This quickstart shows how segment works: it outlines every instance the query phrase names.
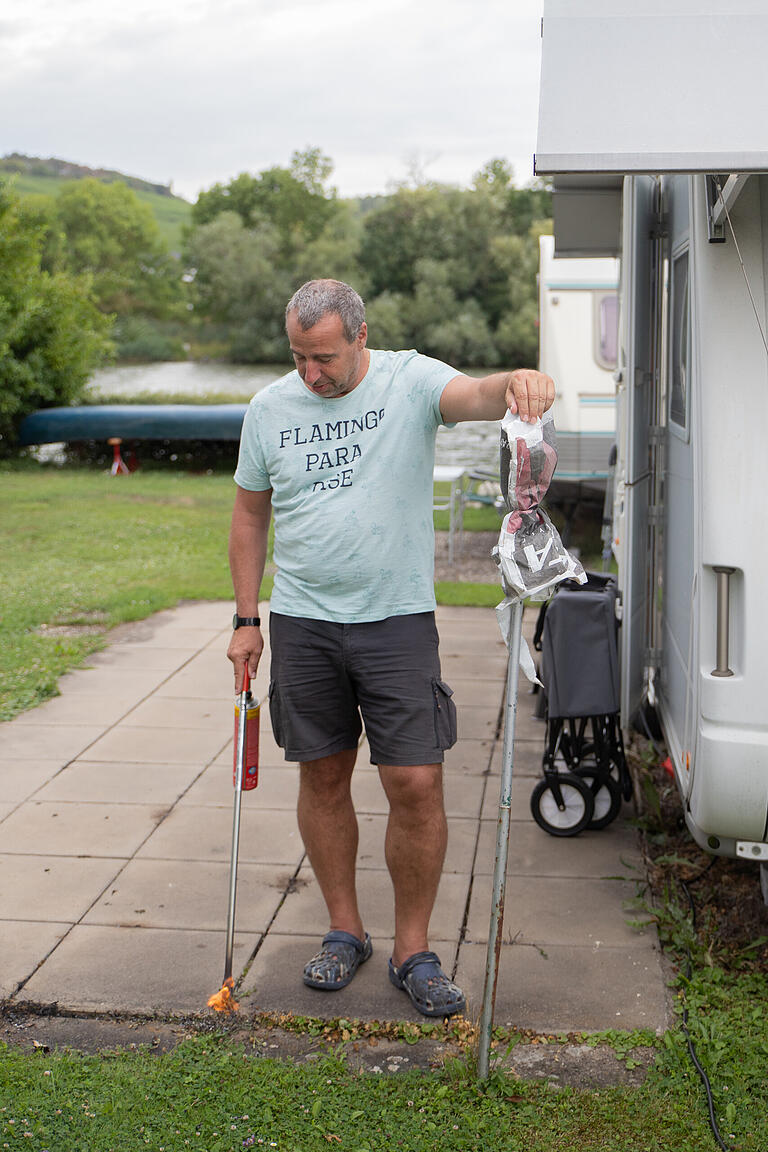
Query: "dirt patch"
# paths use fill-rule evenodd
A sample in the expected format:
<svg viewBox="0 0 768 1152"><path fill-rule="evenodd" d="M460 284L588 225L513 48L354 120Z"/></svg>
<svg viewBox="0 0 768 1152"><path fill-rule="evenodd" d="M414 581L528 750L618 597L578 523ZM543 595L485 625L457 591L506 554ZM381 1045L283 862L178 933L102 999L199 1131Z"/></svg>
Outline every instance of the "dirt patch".
<svg viewBox="0 0 768 1152"><path fill-rule="evenodd" d="M55 638L60 637L73 637L89 635L99 635L105 632L107 625L107 618L105 613L97 610L78 612L73 615L58 617L51 621L40 624L35 630L38 635Z"/></svg>
<svg viewBox="0 0 768 1152"><path fill-rule="evenodd" d="M301 1063L315 1060L328 1052L343 1052L351 1070L376 1074L392 1075L417 1069L427 1072L462 1054L460 1046L448 1039L424 1037L414 1042L364 1036L341 1043L323 1036L314 1036L237 1016L227 1018L215 1017L176 1021L149 1021L106 1017L24 1013L10 1010L0 1015L0 1036L6 1044L32 1052L69 1051L96 1054L143 1049L158 1054L169 1052L186 1039L211 1033L224 1034L253 1055ZM581 1043L539 1043L536 1036L529 1042L520 1043L500 1061L503 1067L519 1080L546 1081L556 1086L592 1089L641 1083L654 1059L653 1048L634 1049L631 1063L622 1060L606 1045L589 1045Z"/></svg>
<svg viewBox="0 0 768 1152"><path fill-rule="evenodd" d="M655 901L661 905L671 899L690 916L692 902L698 945L725 969L768 973L768 909L763 900L758 866L746 860L710 855L698 847L686 828L681 798L674 780L663 765L664 753L656 756L646 741L636 738L630 744L630 756L636 776L641 810L642 838L651 892Z"/></svg>

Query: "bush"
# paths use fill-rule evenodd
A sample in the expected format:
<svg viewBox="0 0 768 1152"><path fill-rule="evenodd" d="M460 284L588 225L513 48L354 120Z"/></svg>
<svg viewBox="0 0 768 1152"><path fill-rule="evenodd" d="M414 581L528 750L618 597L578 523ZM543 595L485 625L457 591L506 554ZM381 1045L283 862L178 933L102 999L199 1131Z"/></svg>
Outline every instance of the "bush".
<svg viewBox="0 0 768 1152"><path fill-rule="evenodd" d="M117 359L144 362L153 362L185 359L185 353L182 341L178 336L167 330L167 325L144 317L130 316L118 319L115 324L114 333Z"/></svg>
<svg viewBox="0 0 768 1152"><path fill-rule="evenodd" d="M72 403L81 395L94 368L111 352L109 336L111 321L100 313L90 299L90 284L86 278L41 270L41 256L47 225L43 214L21 204L0 182L0 381L0 452L7 453L16 443L21 419L38 408Z"/></svg>

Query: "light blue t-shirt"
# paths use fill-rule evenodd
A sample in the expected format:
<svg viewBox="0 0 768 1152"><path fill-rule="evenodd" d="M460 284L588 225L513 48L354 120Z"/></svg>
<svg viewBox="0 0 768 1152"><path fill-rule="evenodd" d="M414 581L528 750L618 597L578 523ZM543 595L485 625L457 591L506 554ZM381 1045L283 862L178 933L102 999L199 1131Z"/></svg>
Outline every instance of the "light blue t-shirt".
<svg viewBox="0 0 768 1152"><path fill-rule="evenodd" d="M398 352L370 350L370 365L364 378L351 393L331 400L311 393L295 370L254 395L244 418L235 482L245 490L271 490L275 533L274 558L277 568L270 608L282 614L346 623L365 622L434 609L433 467L436 431L441 422L440 397L447 382L459 374L456 369L411 350Z"/></svg>

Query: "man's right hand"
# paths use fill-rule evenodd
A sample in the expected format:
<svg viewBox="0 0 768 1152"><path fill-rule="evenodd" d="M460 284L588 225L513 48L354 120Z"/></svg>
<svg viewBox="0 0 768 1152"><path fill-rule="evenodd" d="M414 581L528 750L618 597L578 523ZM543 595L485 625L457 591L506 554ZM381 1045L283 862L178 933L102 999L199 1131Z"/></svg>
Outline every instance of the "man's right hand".
<svg viewBox="0 0 768 1152"><path fill-rule="evenodd" d="M244 669L247 662L251 679L255 677L263 649L264 643L260 627L256 626L242 626L234 631L229 645L227 655L234 665L235 687L235 694L241 694L244 676Z"/></svg>

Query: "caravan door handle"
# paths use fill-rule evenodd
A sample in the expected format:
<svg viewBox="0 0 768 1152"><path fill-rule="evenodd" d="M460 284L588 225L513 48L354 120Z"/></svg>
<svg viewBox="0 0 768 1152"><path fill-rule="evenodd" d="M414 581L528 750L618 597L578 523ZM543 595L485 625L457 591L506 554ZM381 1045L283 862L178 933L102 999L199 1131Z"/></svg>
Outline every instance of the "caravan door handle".
<svg viewBox="0 0 768 1152"><path fill-rule="evenodd" d="M712 671L711 675L717 677L729 677L734 675L733 671L729 666L729 625L730 603L730 576L734 573L735 569L731 567L721 566L712 566L716 576L716 666Z"/></svg>

